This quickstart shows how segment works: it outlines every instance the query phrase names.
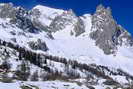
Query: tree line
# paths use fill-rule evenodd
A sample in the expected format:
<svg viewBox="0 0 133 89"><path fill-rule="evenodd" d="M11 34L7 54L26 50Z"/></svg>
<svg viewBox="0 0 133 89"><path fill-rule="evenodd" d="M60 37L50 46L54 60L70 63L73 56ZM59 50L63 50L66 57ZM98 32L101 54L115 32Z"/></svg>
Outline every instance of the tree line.
<svg viewBox="0 0 133 89"><path fill-rule="evenodd" d="M0 39L0 45L6 46L14 49L18 51L19 52L18 59L19 60L26 60L35 65L41 68L50 73L50 72L54 72L47 66L44 66L44 64L47 64L47 60L49 60L62 63L66 65L65 66L71 65L72 69L86 70L86 71L90 72L95 75L99 77L101 77L107 79L112 79L107 75L106 74L104 70L108 71L110 74L111 75L120 75L124 76L122 75L129 76L132 80L133 78L133 77L127 73L126 73L121 70L120 70L117 72L111 71L108 67L102 66L98 66L94 65L96 66L93 65L93 66L85 64L78 63L76 60L68 60L65 58L60 57L56 56L49 55L47 54L37 53L30 50L24 49L26 48L21 47L18 45L12 44L14 43L4 41ZM79 77L79 74L76 73L75 75ZM57 71L56 74L59 74ZM70 75L72 75L71 73Z"/></svg>

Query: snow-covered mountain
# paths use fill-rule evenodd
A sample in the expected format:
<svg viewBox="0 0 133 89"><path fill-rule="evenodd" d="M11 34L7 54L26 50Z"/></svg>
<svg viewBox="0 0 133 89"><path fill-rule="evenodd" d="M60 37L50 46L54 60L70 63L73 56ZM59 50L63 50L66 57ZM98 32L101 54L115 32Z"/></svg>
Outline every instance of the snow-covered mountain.
<svg viewBox="0 0 133 89"><path fill-rule="evenodd" d="M27 10L21 7L16 7L9 3L2 3L0 6L0 61L0 71L1 81L6 82L12 81L12 87L19 87L17 89L25 89L25 87L31 87L37 89L36 87L39 87L39 89L71 89L126 89L132 89L133 73L133 39L129 32L126 30L114 20L110 7L106 8L101 5L98 6L94 14L86 14L82 16L77 16L72 10L68 10L56 9L40 5L35 6L32 10ZM6 89L6 84L2 83L2 88L0 86L0 89ZM28 81L23 83L19 81ZM30 82L34 80L39 82Z"/></svg>

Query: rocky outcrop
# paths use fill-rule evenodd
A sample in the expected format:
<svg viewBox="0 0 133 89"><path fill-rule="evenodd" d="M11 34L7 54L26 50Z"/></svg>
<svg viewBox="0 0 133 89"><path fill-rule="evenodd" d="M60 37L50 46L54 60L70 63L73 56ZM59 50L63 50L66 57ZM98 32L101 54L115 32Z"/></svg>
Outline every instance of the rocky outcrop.
<svg viewBox="0 0 133 89"><path fill-rule="evenodd" d="M75 32L75 36L79 36L81 34L85 32L85 28L84 23L82 20L83 19L78 18L78 22L77 22L74 27L74 31L73 35Z"/></svg>
<svg viewBox="0 0 133 89"><path fill-rule="evenodd" d="M15 18L11 19L11 23L14 24L16 24L16 26L24 30L25 31L31 32L34 33L40 30L36 28L33 24L30 18L30 14L29 11L28 11L21 7L17 7L16 11Z"/></svg>
<svg viewBox="0 0 133 89"><path fill-rule="evenodd" d="M104 52L105 54L109 54L114 53L117 48L117 45L122 45L123 43L127 44L131 43L129 44L132 44L132 38L130 34L124 29L119 25L117 23L113 18L112 13L111 15L111 10L108 6L108 8L103 7L105 6L99 5L97 8L97 9L92 18L92 31L94 31L90 33L90 37L96 41L96 45L100 47Z"/></svg>
<svg viewBox="0 0 133 89"><path fill-rule="evenodd" d="M49 30L52 32L56 32L60 30L62 30L68 25L75 24L73 23L77 22L77 19L75 18L77 18L75 14L74 15L73 11L69 10L71 11L67 11L60 15L56 17L55 18L52 22L50 26L51 29Z"/></svg>
<svg viewBox="0 0 133 89"><path fill-rule="evenodd" d="M48 49L48 48L45 42L39 39L35 42L36 41L32 41L28 43L30 48L34 50L40 50L47 51Z"/></svg>
<svg viewBox="0 0 133 89"><path fill-rule="evenodd" d="M10 18L10 22L13 24L14 24L21 29L25 30L23 31L33 32L31 33L35 32L34 33L39 31L44 30L44 31L48 29L47 28L43 26L39 23L35 22L35 20L32 20L31 16L32 18L32 15L38 16L34 14L39 14L39 13L35 11L34 13L31 11L29 11L21 7L14 7L12 3L2 3L4 4L0 4L0 18Z"/></svg>
<svg viewBox="0 0 133 89"><path fill-rule="evenodd" d="M34 26L38 29L40 29L44 31L49 32L48 27L49 26L45 26L37 19L41 16L41 12L37 9L34 9L28 12L30 13L30 18Z"/></svg>
<svg viewBox="0 0 133 89"><path fill-rule="evenodd" d="M0 4L0 18L15 18L15 15L16 11L12 3L8 3L6 4Z"/></svg>
<svg viewBox="0 0 133 89"><path fill-rule="evenodd" d="M50 30L51 32L55 32L65 29L69 24L69 26L73 26L73 28L70 33L70 35L78 36L84 32L85 32L83 20L82 22L82 19L81 19L75 15L75 14L72 10L68 10L70 11L67 11L60 15L55 18L52 22L50 26Z"/></svg>

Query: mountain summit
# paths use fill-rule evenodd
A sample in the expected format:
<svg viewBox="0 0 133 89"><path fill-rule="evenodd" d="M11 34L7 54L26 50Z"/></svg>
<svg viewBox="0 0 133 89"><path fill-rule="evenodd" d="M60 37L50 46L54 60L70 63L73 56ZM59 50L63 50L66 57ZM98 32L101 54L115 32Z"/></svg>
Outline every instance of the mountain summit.
<svg viewBox="0 0 133 89"><path fill-rule="evenodd" d="M95 29L95 31L90 34L92 39L96 40L96 45L97 45L107 54L114 53L112 52L116 51L118 45L122 46L123 45L130 45L130 47L133 43L133 41L131 35L123 28L119 25L117 23L113 18L111 10L108 6L108 8L103 7L105 6L99 5L97 8L97 9L92 18L92 30Z"/></svg>
<svg viewBox="0 0 133 89"><path fill-rule="evenodd" d="M26 82L22 83L20 87L23 89L26 89L22 87L31 87L30 89L34 88L38 85L39 89L47 89L49 86L49 89L57 88L62 89L70 89L74 87L74 89L131 89L132 84L133 80L133 44L133 39L129 32L116 22L112 15L111 9L108 6L107 8L102 5L100 5L96 8L96 12L92 14L85 14L81 16L77 16L71 9L67 11L68 10L57 9L44 6L40 5L35 6L32 10L27 10L21 7L16 7L11 3L2 3L0 6L0 68L2 72L0 76L2 78L0 81L5 82L15 82L14 86L19 87L18 81L40 81L36 83ZM7 89L6 87L1 89Z"/></svg>

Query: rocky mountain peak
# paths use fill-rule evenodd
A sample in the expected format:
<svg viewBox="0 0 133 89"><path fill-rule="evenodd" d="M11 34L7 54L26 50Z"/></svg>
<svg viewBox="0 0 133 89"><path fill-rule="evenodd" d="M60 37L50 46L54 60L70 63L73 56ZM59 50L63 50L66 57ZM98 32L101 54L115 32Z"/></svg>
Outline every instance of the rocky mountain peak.
<svg viewBox="0 0 133 89"><path fill-rule="evenodd" d="M1 4L0 5L0 18L14 18L15 16L15 8L12 3L3 3Z"/></svg>
<svg viewBox="0 0 133 89"><path fill-rule="evenodd" d="M5 7L3 6L8 7L13 7L13 4L11 3L0 3L0 7Z"/></svg>
<svg viewBox="0 0 133 89"><path fill-rule="evenodd" d="M118 45L123 45L121 44L125 43L129 44L129 40L132 41L131 36L132 35L126 34L125 33L127 33L127 31L121 27L117 23L114 19L111 13L111 9L109 7L107 8L103 7L105 6L99 5L97 8L95 13L93 14L92 19L92 31L93 31L90 35L90 37L96 41L96 45L100 47L102 50L103 48L104 53L107 54L115 53L116 50ZM127 39L127 40L123 42L122 39ZM124 34L124 35L121 39L121 35L122 35Z"/></svg>
<svg viewBox="0 0 133 89"><path fill-rule="evenodd" d="M65 32L67 32L69 36L73 36L77 37L78 36L84 32L85 32L85 30L84 23L80 17L76 16L76 15L71 8L70 10L66 11L65 11L60 15L56 17L55 18L50 25L50 31L53 32L58 32L62 30L68 30Z"/></svg>
<svg viewBox="0 0 133 89"><path fill-rule="evenodd" d="M31 10L27 10L21 7L15 7L11 4L0 4L0 73L0 89L9 89L7 84L10 82L12 89L25 88L31 89L35 88L40 89L51 89L55 88L66 89L66 88L71 89L71 88L78 89L132 89L133 77L133 70L132 72L133 64L133 40L130 34L120 25L113 19L112 13L110 8L106 8L101 5L98 6L96 11L93 15L87 14L78 17L71 9L67 11L48 7L39 5L35 7ZM115 53L115 57L111 55ZM68 81L66 83L62 81ZM68 85L72 82L72 85ZM77 84L80 87L76 87Z"/></svg>
<svg viewBox="0 0 133 89"><path fill-rule="evenodd" d="M111 8L109 7L105 8L107 7L105 7L101 4L99 5L98 5L96 9L96 13L102 14L111 15L112 13Z"/></svg>
<svg viewBox="0 0 133 89"><path fill-rule="evenodd" d="M32 11L24 9L25 8L19 7L21 6L16 7L11 3L2 3L4 4L0 4L0 18L6 19L4 18L9 18L10 22L10 23L15 25L19 28L25 31L32 32L37 32L41 30L44 30L45 28L42 29L40 25L39 26L35 24L34 20L32 18L33 16L37 16L36 17L38 16L34 14L38 12L35 12L33 15Z"/></svg>
<svg viewBox="0 0 133 89"><path fill-rule="evenodd" d="M101 4L96 7L96 12L98 12L102 10L105 10L105 7Z"/></svg>
<svg viewBox="0 0 133 89"><path fill-rule="evenodd" d="M76 15L71 9L67 11L66 10L56 9L44 6L38 5L31 10L28 11L21 7L14 7L12 3L8 3L6 4L0 4L0 18L10 18L11 20L11 24L14 24L21 29L27 32L27 31L30 32L35 33L33 32L43 31L47 32L49 34L57 32L61 34L63 33L66 37L66 34L70 36L74 36L76 37L80 35L86 31L86 28L89 23L90 23L91 31L89 34L92 39L96 41L96 45L101 48L104 52L106 54L111 54L116 52L118 44L119 45L132 45L133 43L131 35L123 28L119 25L117 23L114 19L112 15L112 13L110 7L107 7L107 8L102 5L97 6L96 11L91 17L87 17L91 19L91 22L87 21L89 22L86 24L87 20L83 21L84 20L77 16ZM62 31L61 33L59 32Z"/></svg>
<svg viewBox="0 0 133 89"><path fill-rule="evenodd" d="M49 29L53 32L58 32L56 31L63 30L65 28L67 28L65 27L69 25L73 25L77 22L77 18L78 18L72 10L67 10L69 11L65 11L60 15L56 16L51 23L49 27L52 29Z"/></svg>

